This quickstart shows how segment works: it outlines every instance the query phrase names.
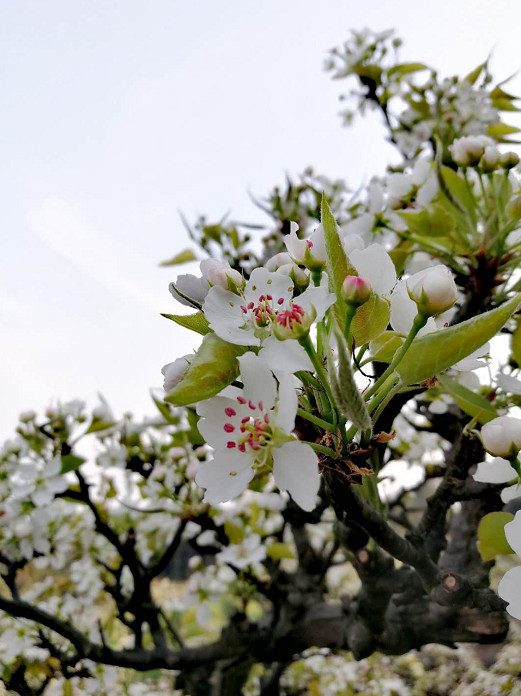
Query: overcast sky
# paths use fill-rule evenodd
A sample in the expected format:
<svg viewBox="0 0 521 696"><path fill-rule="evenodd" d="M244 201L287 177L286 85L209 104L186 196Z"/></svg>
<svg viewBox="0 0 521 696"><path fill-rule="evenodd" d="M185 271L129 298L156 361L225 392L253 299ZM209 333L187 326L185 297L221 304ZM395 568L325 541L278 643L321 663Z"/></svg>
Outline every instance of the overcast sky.
<svg viewBox="0 0 521 696"><path fill-rule="evenodd" d="M153 413L148 389L161 386L161 366L196 347L192 335L162 318L159 313L178 311L166 288L178 271L158 267L158 263L188 245L178 214L181 208L190 220L203 212L216 219L230 209L234 218L264 221L248 199L247 190L262 196L287 173L296 174L309 165L332 177L344 177L353 189L382 169L392 155L374 118L347 130L340 127L337 97L343 83L332 82L322 68L327 50L345 40L350 29L396 27L405 41L402 58L425 61L446 74L469 72L494 48L493 70L499 79L520 70L519 35L521 4L520 0L440 0L422 3L415 0L235 0L4 0L0 5L1 152L2 228L0 262L0 437L9 437L20 411L79 396L93 406L100 391L119 413L129 409L139 415ZM521 94L521 82L516 76L509 87Z"/></svg>

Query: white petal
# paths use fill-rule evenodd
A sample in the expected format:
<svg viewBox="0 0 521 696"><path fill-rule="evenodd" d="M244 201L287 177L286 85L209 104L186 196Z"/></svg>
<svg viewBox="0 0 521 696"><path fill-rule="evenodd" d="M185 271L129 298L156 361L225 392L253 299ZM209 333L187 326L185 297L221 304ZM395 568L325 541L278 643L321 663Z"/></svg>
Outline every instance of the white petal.
<svg viewBox="0 0 521 696"><path fill-rule="evenodd" d="M316 314L315 321L320 321L323 317L326 310L336 301L336 296L328 291L327 287L325 284L318 287L313 286L308 288L299 296L295 299L295 303L303 308L307 313L311 312L311 307L314 307Z"/></svg>
<svg viewBox="0 0 521 696"><path fill-rule="evenodd" d="M216 453L217 459L202 463L196 474L195 480L198 486L206 488L205 501L213 505L230 500L243 492L254 475L254 470L250 467L251 459L247 455L234 451Z"/></svg>
<svg viewBox="0 0 521 696"><path fill-rule="evenodd" d="M205 278L201 278L191 274L182 274L176 278L175 284L170 282L169 289L171 294L177 301L186 306L193 307L193 304L177 293L176 288L183 294L201 304L208 293L209 287L208 283Z"/></svg>
<svg viewBox="0 0 521 696"><path fill-rule="evenodd" d="M238 358L240 366L240 372L244 386L244 396L247 400L251 400L254 404L263 403L263 410L269 410L274 406L277 391L276 382L268 364L264 358L256 355L252 352L248 352Z"/></svg>
<svg viewBox="0 0 521 696"><path fill-rule="evenodd" d="M496 457L490 461L485 461L478 463L477 470L473 476L475 481L488 483L507 483L516 477L516 473L508 461L500 457Z"/></svg>
<svg viewBox="0 0 521 696"><path fill-rule="evenodd" d="M498 593L500 597L509 603L507 610L510 615L517 619L521 619L521 594L519 590L521 586L521 566L510 569L507 571L501 580L498 587Z"/></svg>
<svg viewBox="0 0 521 696"><path fill-rule="evenodd" d="M437 179L433 174L427 178L425 182L420 188L417 193L416 202L417 206L422 207L427 206L438 192L438 183Z"/></svg>
<svg viewBox="0 0 521 696"><path fill-rule="evenodd" d="M517 499L515 498L521 497L521 487L518 483L511 486L503 489L500 494L501 500L506 504L512 500Z"/></svg>
<svg viewBox="0 0 521 696"><path fill-rule="evenodd" d="M197 412L201 419L198 424L199 431L208 444L217 449L225 449L226 445L229 440L235 440L239 431L241 418L250 415L247 406L241 404L236 400L221 396L218 396L201 402L197 406ZM235 429L228 433L224 427L229 424Z"/></svg>
<svg viewBox="0 0 521 696"><path fill-rule="evenodd" d="M418 312L417 304L408 296L406 281L401 279L396 286L390 297L391 302L390 317L390 322L393 329L398 333L406 336L412 327L414 319ZM418 338L434 331L438 330L435 322L431 316L425 325L418 333Z"/></svg>
<svg viewBox="0 0 521 696"><path fill-rule="evenodd" d="M285 443L282 447L273 450L274 467L273 471L276 484L280 490L287 490L295 501L303 510L310 511L314 509L320 482L318 470L318 459L316 453L307 445L297 440Z"/></svg>
<svg viewBox="0 0 521 696"><path fill-rule="evenodd" d="M272 336L263 341L263 346L259 353L259 357L262 357L270 367L273 372L277 375L283 372L293 373L300 370L309 371L313 371L313 366L309 357L302 346L295 340L289 340L281 341Z"/></svg>
<svg viewBox="0 0 521 696"><path fill-rule="evenodd" d="M515 515L514 519L510 522L505 525L505 535L508 542L513 550L521 557L521 511L517 511Z"/></svg>
<svg viewBox="0 0 521 696"><path fill-rule="evenodd" d="M276 425L288 434L291 433L294 427L298 404L296 389L295 389L293 377L287 373L283 373L278 376L279 382L279 392L277 406Z"/></svg>
<svg viewBox="0 0 521 696"><path fill-rule="evenodd" d="M521 394L521 381L516 378L509 375L501 374L496 375L496 382L499 388L506 392L514 394Z"/></svg>
<svg viewBox="0 0 521 696"><path fill-rule="evenodd" d="M252 302L257 306L260 296L271 295L276 301L282 297L284 301L282 305L288 303L293 294L293 282L289 277L275 272L270 272L262 266L253 270L244 292L246 304Z"/></svg>
<svg viewBox="0 0 521 696"><path fill-rule="evenodd" d="M248 326L244 327L247 316L241 309L243 301L239 296L219 286L214 286L209 290L203 305L203 312L211 327L220 338L238 345L260 345L260 340L255 336L253 328Z"/></svg>
<svg viewBox="0 0 521 696"><path fill-rule="evenodd" d="M199 625L204 628L208 628L211 618L211 611L209 606L207 602L198 604L196 611L196 620Z"/></svg>
<svg viewBox="0 0 521 696"><path fill-rule="evenodd" d="M372 244L364 249L356 249L351 252L350 260L357 270L360 276L370 282L374 292L378 294L386 294L390 293L396 283L397 279L395 267L389 255L380 244Z"/></svg>

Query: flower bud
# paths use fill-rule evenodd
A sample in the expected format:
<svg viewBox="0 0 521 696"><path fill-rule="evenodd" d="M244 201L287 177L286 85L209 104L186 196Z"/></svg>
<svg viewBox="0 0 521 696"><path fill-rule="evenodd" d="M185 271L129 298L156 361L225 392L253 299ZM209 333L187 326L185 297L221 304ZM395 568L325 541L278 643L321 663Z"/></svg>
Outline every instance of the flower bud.
<svg viewBox="0 0 521 696"><path fill-rule="evenodd" d="M356 306L359 306L365 303L370 297L372 290L370 282L358 276L348 275L345 278L342 284L342 295L348 304Z"/></svg>
<svg viewBox="0 0 521 696"><path fill-rule="evenodd" d="M190 364L189 360L194 356L191 355L186 355L177 359L173 362L165 365L161 370L164 377L164 383L163 388L167 393L174 389L175 386L179 383Z"/></svg>
<svg viewBox="0 0 521 696"><path fill-rule="evenodd" d="M437 265L413 275L407 281L407 287L410 298L417 304L419 312L425 315L430 316L439 314L447 310L454 305L458 297L457 288L451 273L449 269L443 265Z"/></svg>
<svg viewBox="0 0 521 696"><path fill-rule="evenodd" d="M242 288L245 282L243 276L237 271L229 267L215 266L208 269L207 276L207 280L210 286L214 286L217 285L227 290L235 291L238 288Z"/></svg>
<svg viewBox="0 0 521 696"><path fill-rule="evenodd" d="M498 457L505 457L512 458L516 456L521 447L521 420L519 419L507 416L501 416L483 425L481 429L481 437L484 448L492 455Z"/></svg>
<svg viewBox="0 0 521 696"><path fill-rule="evenodd" d="M465 136L455 140L449 148L451 152L453 161L460 166L473 166L478 164L484 153L485 148L485 144L479 136Z"/></svg>
<svg viewBox="0 0 521 696"><path fill-rule="evenodd" d="M484 152L479 163L482 172L487 173L491 172L498 168L499 163L500 159L500 153L497 147L493 146L486 146Z"/></svg>
<svg viewBox="0 0 521 696"><path fill-rule="evenodd" d="M499 161L500 166L508 170L513 168L518 165L520 161L520 157L516 153L512 151L508 151L508 152L501 154Z"/></svg>

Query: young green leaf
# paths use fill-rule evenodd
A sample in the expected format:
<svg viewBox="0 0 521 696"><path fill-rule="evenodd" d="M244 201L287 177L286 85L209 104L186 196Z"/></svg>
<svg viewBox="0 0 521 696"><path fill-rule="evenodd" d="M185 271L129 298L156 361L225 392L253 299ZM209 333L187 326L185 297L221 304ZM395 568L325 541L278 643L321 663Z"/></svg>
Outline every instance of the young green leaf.
<svg viewBox="0 0 521 696"><path fill-rule="evenodd" d="M211 331L207 320L202 312L198 312L190 315L174 315L165 313L161 313L161 316L173 321L179 325L203 335L205 335Z"/></svg>
<svg viewBox="0 0 521 696"><path fill-rule="evenodd" d="M60 473L63 474L75 471L86 461L84 458L71 454L61 456L62 467Z"/></svg>
<svg viewBox="0 0 521 696"><path fill-rule="evenodd" d="M322 194L321 211L321 218L324 231L326 254L326 265L329 281L330 290L335 293L337 299L334 306L334 312L338 323L343 331L345 324L345 316L346 306L341 293L343 281L347 275L351 275L358 276L358 272L349 262L347 258L338 233L336 222L329 207L325 194Z"/></svg>
<svg viewBox="0 0 521 696"><path fill-rule="evenodd" d="M500 330L517 308L521 300L521 293L516 295L507 302L495 309L467 320L457 325L431 333L415 340L396 369L404 385L409 385L423 381L442 372L469 355L491 339Z"/></svg>
<svg viewBox="0 0 521 696"><path fill-rule="evenodd" d="M440 374L436 377L444 389L454 400L461 409L471 417L476 419L479 423L483 424L499 416L495 407L482 395L472 391L450 378L445 374Z"/></svg>
<svg viewBox="0 0 521 696"><path fill-rule="evenodd" d="M357 309L356 313L351 325L351 333L357 346L361 346L370 341L376 338L386 330L389 322L390 314L390 304L388 300L373 293L367 301Z"/></svg>
<svg viewBox="0 0 521 696"><path fill-rule="evenodd" d="M484 516L479 523L477 536L478 538L477 545L479 553L484 561L490 561L500 554L510 554L514 553L509 544L506 538L504 530L505 525L510 522L514 518L513 514L506 512L491 512Z"/></svg>
<svg viewBox="0 0 521 696"><path fill-rule="evenodd" d="M182 264L190 261L197 260L197 258L193 251L189 249L185 249L170 259L162 262L158 265L165 267Z"/></svg>
<svg viewBox="0 0 521 696"><path fill-rule="evenodd" d="M239 374L239 365L237 357L247 351L247 347L233 345L219 338L214 333L210 333L205 336L201 345L190 365L180 381L169 394L165 397L165 401L172 403L177 406L182 406L200 401L214 396L233 381Z"/></svg>

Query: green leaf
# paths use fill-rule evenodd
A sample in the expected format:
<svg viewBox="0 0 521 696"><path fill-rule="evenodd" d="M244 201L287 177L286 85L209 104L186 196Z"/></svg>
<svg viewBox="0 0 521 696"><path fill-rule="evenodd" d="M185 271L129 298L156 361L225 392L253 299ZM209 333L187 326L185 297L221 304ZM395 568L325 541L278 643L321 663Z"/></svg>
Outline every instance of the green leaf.
<svg viewBox="0 0 521 696"><path fill-rule="evenodd" d="M201 446L206 443L204 439L201 435L197 426L200 418L194 408L186 408L186 414L189 426L189 430L185 431L185 435L190 443L195 447Z"/></svg>
<svg viewBox="0 0 521 696"><path fill-rule="evenodd" d="M502 98L496 98L492 100L492 106L500 111L520 112L520 109L514 105L510 99Z"/></svg>
<svg viewBox="0 0 521 696"><path fill-rule="evenodd" d="M500 122L494 124L490 124L487 129L487 134L495 138L501 138L507 135L515 133L521 132L520 128Z"/></svg>
<svg viewBox="0 0 521 696"><path fill-rule="evenodd" d="M179 418L172 413L171 408L168 404L166 404L161 400L156 397L152 392L151 397L158 410L165 421L170 424L175 424L179 423Z"/></svg>
<svg viewBox="0 0 521 696"><path fill-rule="evenodd" d="M207 320L202 312L196 312L198 313L187 315L175 315L164 313L160 315L172 321L173 321L179 325L203 335L208 334L211 330Z"/></svg>
<svg viewBox="0 0 521 696"><path fill-rule="evenodd" d="M398 73L398 74L402 75L423 70L429 69L427 65L417 62L410 62L412 63L407 63L395 65L387 71L388 77L390 77L394 74Z"/></svg>
<svg viewBox="0 0 521 696"><path fill-rule="evenodd" d="M351 332L357 346L361 346L366 343L376 338L386 330L389 322L390 314L390 304L388 300L374 293L370 296L369 300L358 308L351 325Z"/></svg>
<svg viewBox="0 0 521 696"><path fill-rule="evenodd" d="M280 542L275 542L267 548L266 555L274 560L280 560L286 558L290 559L294 558L294 555L290 548L287 544Z"/></svg>
<svg viewBox="0 0 521 696"><path fill-rule="evenodd" d="M431 333L415 340L396 369L404 385L408 385L424 381L442 372L475 351L492 338L504 325L517 308L521 300L521 292L507 302L493 310L472 318L457 325Z"/></svg>
<svg viewBox="0 0 521 696"><path fill-rule="evenodd" d="M323 192L321 204L321 218L324 231L326 254L326 265L329 281L330 290L336 294L337 299L334 306L334 311L338 324L343 332L345 324L345 318L346 306L341 293L343 281L347 275L359 276L357 270L349 263L339 236L336 222L332 214L324 193Z"/></svg>
<svg viewBox="0 0 521 696"><path fill-rule="evenodd" d="M88 434L105 430L114 426L116 424L113 422L106 422L98 418L93 418L93 419L89 427L84 434Z"/></svg>
<svg viewBox="0 0 521 696"><path fill-rule="evenodd" d="M472 391L450 378L445 374L437 375L438 380L445 390L454 400L461 410L482 424L483 424L499 416L495 407L481 394Z"/></svg>
<svg viewBox="0 0 521 696"><path fill-rule="evenodd" d="M479 65L466 76L465 76L464 80L468 82L473 85L477 80L481 74L486 68L488 63L488 60Z"/></svg>
<svg viewBox="0 0 521 696"><path fill-rule="evenodd" d="M385 331L379 336L370 342L370 350L372 360L390 363L396 351L400 348L404 341L405 340L394 331Z"/></svg>
<svg viewBox="0 0 521 696"><path fill-rule="evenodd" d="M159 265L162 267L166 267L171 266L182 264L190 261L197 260L197 257L191 249L185 249L169 260L161 262Z"/></svg>
<svg viewBox="0 0 521 696"><path fill-rule="evenodd" d="M412 233L418 236L437 237L449 236L455 230L455 221L452 215L440 204L435 204L419 212L398 212L399 216L403 219Z"/></svg>
<svg viewBox="0 0 521 696"><path fill-rule="evenodd" d="M69 454L61 456L62 466L60 474L64 474L69 472L76 471L86 460L83 458L75 455Z"/></svg>
<svg viewBox="0 0 521 696"><path fill-rule="evenodd" d="M443 165L439 171L444 183L452 196L455 200L462 208L467 209L471 216L474 218L476 209L476 202L471 192L468 188L463 178L459 176L456 172L449 167Z"/></svg>
<svg viewBox="0 0 521 696"><path fill-rule="evenodd" d="M244 540L245 536L244 529L239 526L230 520L225 520L224 525L224 529L227 536L231 544L240 544Z"/></svg>
<svg viewBox="0 0 521 696"><path fill-rule="evenodd" d="M209 333L205 337L191 364L180 381L169 394L165 397L165 401L172 403L177 406L182 406L200 401L214 396L231 383L239 375L239 365L237 357L247 351L249 347L233 345L219 338L213 333Z"/></svg>
<svg viewBox="0 0 521 696"><path fill-rule="evenodd" d="M478 537L477 546L479 553L484 561L490 561L500 554L510 554L514 553L505 537L504 526L514 518L513 514L505 512L491 512L484 516L479 522L477 537Z"/></svg>

